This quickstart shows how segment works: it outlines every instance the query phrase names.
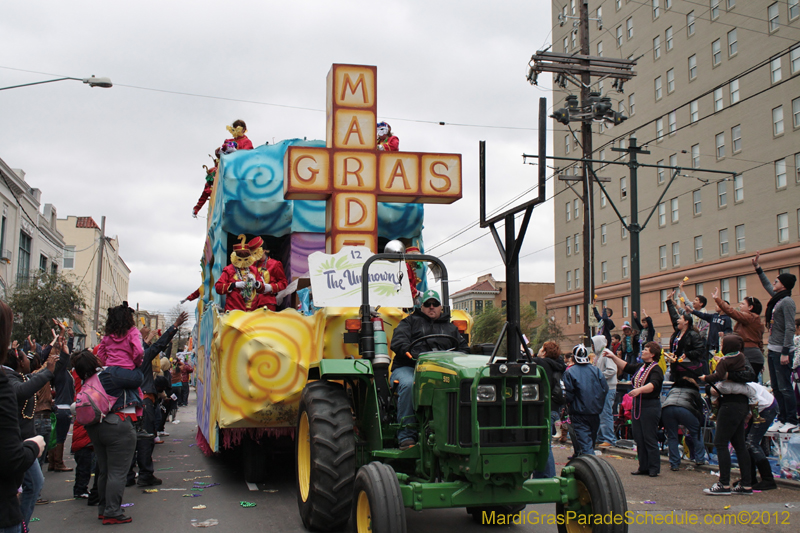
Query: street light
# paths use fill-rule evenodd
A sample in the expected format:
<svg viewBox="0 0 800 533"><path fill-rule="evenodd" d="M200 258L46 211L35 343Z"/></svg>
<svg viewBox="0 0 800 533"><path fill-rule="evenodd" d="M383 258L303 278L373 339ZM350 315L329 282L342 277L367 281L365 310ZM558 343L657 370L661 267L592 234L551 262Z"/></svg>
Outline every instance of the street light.
<svg viewBox="0 0 800 533"><path fill-rule="evenodd" d="M85 84L87 84L91 87L111 88L113 85L109 77L95 77L94 75L88 78L80 78L66 77L55 79L18 85L0 88L0 90L4 90L29 86L55 82L66 80L74 80L81 81Z"/></svg>

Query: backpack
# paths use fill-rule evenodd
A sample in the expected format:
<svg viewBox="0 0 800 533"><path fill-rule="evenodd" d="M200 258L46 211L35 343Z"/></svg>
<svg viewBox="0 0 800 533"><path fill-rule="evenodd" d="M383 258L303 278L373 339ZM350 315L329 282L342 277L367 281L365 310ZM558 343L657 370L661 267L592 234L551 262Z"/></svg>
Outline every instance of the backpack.
<svg viewBox="0 0 800 533"><path fill-rule="evenodd" d="M75 406L75 422L87 426L93 425L101 422L110 411L117 399L107 394L100 380L100 371L86 380L83 384L80 391L76 395Z"/></svg>

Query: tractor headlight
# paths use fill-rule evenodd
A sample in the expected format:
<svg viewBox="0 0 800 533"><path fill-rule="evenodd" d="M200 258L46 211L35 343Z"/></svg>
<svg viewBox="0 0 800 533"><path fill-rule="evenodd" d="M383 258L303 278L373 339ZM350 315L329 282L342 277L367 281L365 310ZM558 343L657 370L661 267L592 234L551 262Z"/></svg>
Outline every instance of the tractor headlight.
<svg viewBox="0 0 800 533"><path fill-rule="evenodd" d="M496 385L478 385L477 390L477 401L482 402L492 402L496 401Z"/></svg>
<svg viewBox="0 0 800 533"><path fill-rule="evenodd" d="M539 384L524 384L521 386L522 396L522 401L537 401L539 398Z"/></svg>

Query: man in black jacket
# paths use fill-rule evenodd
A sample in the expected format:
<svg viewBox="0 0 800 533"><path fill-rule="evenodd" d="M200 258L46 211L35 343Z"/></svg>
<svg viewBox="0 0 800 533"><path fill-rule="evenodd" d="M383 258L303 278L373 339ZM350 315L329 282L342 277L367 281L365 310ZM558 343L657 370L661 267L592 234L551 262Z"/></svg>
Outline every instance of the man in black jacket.
<svg viewBox="0 0 800 533"><path fill-rule="evenodd" d="M417 443L417 430L412 399L412 392L414 380L414 370L418 356L423 353L433 351L443 351L451 349L465 353L470 350L466 340L455 325L451 323L449 310L445 313L438 293L433 290L426 290L421 297L422 307L401 321L395 329L391 344L391 348L395 355L393 360L391 380L398 382L398 423L404 424L397 436L400 449L405 450ZM437 337L419 341L424 337L430 335L446 335L452 338Z"/></svg>

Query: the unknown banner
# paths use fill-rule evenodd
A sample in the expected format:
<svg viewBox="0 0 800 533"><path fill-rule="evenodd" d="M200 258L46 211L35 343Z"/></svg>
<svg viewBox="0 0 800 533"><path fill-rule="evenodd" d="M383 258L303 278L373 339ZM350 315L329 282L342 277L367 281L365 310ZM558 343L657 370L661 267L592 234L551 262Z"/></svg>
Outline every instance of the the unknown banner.
<svg viewBox="0 0 800 533"><path fill-rule="evenodd" d="M362 275L362 268L367 259L374 254L366 247L346 247L341 251L334 255L317 252L310 255L308 260L314 304L319 307L328 306L356 307L361 305ZM369 298L370 305L374 306L378 305L386 307L413 307L406 264L402 262L377 261L371 265L368 280L370 293Z"/></svg>

